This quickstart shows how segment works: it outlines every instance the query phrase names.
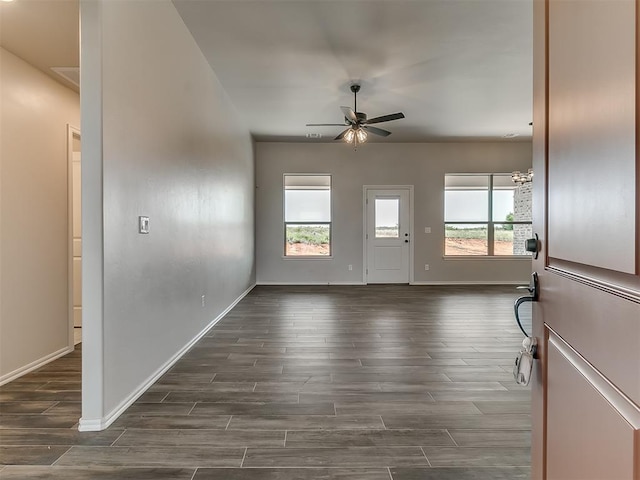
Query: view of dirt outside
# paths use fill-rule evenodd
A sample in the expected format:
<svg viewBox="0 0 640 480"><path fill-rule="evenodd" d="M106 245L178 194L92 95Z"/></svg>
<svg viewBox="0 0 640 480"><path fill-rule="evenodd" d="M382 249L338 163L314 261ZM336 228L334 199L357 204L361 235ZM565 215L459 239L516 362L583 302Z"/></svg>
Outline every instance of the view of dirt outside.
<svg viewBox="0 0 640 480"><path fill-rule="evenodd" d="M314 245L315 244L293 243L287 243L285 255L288 256L326 256L330 255L330 245L326 243Z"/></svg>
<svg viewBox="0 0 640 480"><path fill-rule="evenodd" d="M474 256L487 255L488 253L487 239L459 238L445 238L445 255L450 256ZM513 243L509 241L494 241L494 255L513 255Z"/></svg>

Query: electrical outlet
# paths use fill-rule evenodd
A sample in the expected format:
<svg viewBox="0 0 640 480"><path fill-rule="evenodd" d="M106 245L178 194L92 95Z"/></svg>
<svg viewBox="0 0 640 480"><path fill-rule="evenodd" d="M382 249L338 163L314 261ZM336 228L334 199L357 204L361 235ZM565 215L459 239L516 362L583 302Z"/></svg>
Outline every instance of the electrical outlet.
<svg viewBox="0 0 640 480"><path fill-rule="evenodd" d="M351 271L353 270L353 265L349 264L348 266L348 270Z"/></svg>
<svg viewBox="0 0 640 480"><path fill-rule="evenodd" d="M202 295L201 299L201 303L202 307L205 307L205 295Z"/></svg>
<svg viewBox="0 0 640 480"><path fill-rule="evenodd" d="M431 269L430 268L429 264L425 264L424 268L426 272L427 271Z"/></svg>

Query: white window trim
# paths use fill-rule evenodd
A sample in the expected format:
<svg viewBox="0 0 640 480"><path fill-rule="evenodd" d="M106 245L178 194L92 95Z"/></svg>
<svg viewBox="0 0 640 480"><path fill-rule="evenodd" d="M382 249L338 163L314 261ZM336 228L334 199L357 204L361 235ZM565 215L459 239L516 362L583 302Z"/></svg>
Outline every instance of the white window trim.
<svg viewBox="0 0 640 480"><path fill-rule="evenodd" d="M333 208L333 175L330 173L284 173L282 183L282 224L283 228L282 232L283 238L283 247L282 258L285 260L332 260L334 251L333 240L334 213ZM286 255L286 229L287 223L305 223L303 222L286 222L286 204L285 195L286 187L285 180L287 176L328 176L330 179L330 212L331 222L316 222L313 224L327 224L330 226L329 247L329 255Z"/></svg>

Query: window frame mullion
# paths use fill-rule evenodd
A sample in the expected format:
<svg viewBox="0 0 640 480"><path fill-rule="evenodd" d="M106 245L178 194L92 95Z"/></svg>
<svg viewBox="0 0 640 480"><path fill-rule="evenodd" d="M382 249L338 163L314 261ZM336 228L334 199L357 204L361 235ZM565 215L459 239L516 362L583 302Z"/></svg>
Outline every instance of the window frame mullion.
<svg viewBox="0 0 640 480"><path fill-rule="evenodd" d="M488 226L487 239L488 243L487 248L488 256L494 256L494 247L495 229L493 223L493 195L494 175L490 173L489 178L489 186L488 199Z"/></svg>

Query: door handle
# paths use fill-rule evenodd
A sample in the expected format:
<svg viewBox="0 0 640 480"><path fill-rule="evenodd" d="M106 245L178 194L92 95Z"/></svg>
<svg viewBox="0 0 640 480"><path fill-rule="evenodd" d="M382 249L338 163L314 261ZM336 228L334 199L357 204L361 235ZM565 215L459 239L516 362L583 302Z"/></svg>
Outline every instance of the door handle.
<svg viewBox="0 0 640 480"><path fill-rule="evenodd" d="M520 329L526 338L522 341L522 348L516 358L513 371L514 377L517 383L521 385L528 385L531 377L534 361L537 357L537 339L532 336L532 332L527 332L522 324L519 313L519 308L523 303L534 302L538 301L539 295L539 284L537 272L533 272L528 286L519 288L528 290L529 294L518 298L514 303L514 313L516 321Z"/></svg>
<svg viewBox="0 0 640 480"><path fill-rule="evenodd" d="M527 338L531 336L525 329L522 324L519 313L519 309L522 304L528 302L534 302L538 301L539 297L539 283L538 276L537 272L533 272L530 281L529 286L518 287L516 288L522 289L526 289L529 293L529 295L522 296L515 300L514 305L514 315L517 323L520 329Z"/></svg>

